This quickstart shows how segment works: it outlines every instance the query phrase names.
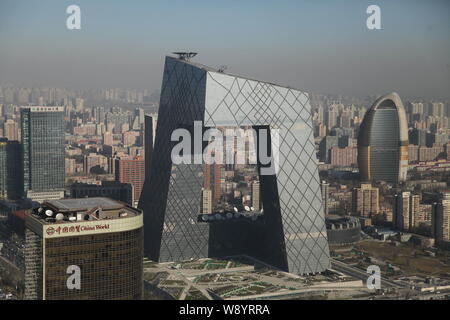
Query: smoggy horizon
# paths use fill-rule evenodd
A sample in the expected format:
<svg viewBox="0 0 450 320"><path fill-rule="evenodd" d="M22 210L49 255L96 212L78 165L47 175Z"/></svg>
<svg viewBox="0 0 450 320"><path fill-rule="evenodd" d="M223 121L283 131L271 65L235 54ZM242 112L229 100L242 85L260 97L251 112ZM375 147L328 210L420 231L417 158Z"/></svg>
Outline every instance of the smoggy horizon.
<svg viewBox="0 0 450 320"><path fill-rule="evenodd" d="M289 1L265 2L257 1L213 3L209 1L172 1L168 3L161 1L136 1L132 4L116 1L101 2L97 1L42 1L4 0L0 5L0 85L5 86L9 84L27 87L52 87L78 89L124 88L160 90L164 59L174 51L192 51L200 53L192 60L215 68L225 65L228 72L296 88L315 94L337 94L356 97L375 96L395 91L402 97L430 99L450 99L450 21L446 18L450 8L448 1L376 1L381 10L381 30L369 30L366 26L367 15L366 10L372 1L322 1L318 3L311 1ZM76 3L81 9L81 30L69 30L66 26L66 7Z"/></svg>

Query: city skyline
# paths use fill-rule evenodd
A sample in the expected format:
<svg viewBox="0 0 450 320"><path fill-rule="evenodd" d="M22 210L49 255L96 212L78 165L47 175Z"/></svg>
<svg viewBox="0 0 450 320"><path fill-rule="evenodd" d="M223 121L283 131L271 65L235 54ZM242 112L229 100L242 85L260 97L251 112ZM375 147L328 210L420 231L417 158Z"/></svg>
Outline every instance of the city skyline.
<svg viewBox="0 0 450 320"><path fill-rule="evenodd" d="M47 1L39 4L20 1L3 1L0 5L0 37L3 49L0 55L0 85L11 83L20 86L59 86L78 88L128 87L157 89L161 82L162 62L161 57L173 51L182 50L198 51L204 63L216 67L227 65L230 72L238 70L244 74L253 74L258 80L286 84L311 92L352 96L379 95L395 90L403 97L449 99L450 66L449 62L450 46L447 35L450 23L443 12L448 12L450 4L444 0L425 4L418 1L378 1L381 11L382 30L368 30L365 25L369 1L319 2L286 0L280 4L247 2L243 3L213 4L202 1L165 3L159 2L138 2L132 7L113 0L106 5L96 2L78 1L82 14L82 30L67 30L65 26L67 1ZM176 35L180 27L189 23L190 28L183 28L184 35L182 40ZM171 14L175 23L168 25L161 17ZM206 23L212 28L202 28ZM232 17L234 24L228 23Z"/></svg>
<svg viewBox="0 0 450 320"><path fill-rule="evenodd" d="M168 314L204 316L223 315L277 315L269 300L450 300L450 0L286 0L173 1L74 0L0 0L0 300L9 300L187 300L170 305ZM219 307L190 303L194 300L213 300Z"/></svg>
<svg viewBox="0 0 450 320"><path fill-rule="evenodd" d="M444 271L447 264L444 251L450 242L448 177L450 172L450 104L440 102L406 102L404 106L408 128L408 179L400 184L378 181L366 184L358 178L356 138L360 126L378 105L382 110L392 108L388 96L400 106L400 99L393 93L373 100L311 95L309 101L301 94L302 103L311 104L303 107L301 119L311 119L309 138L313 138L317 149L311 152L311 162L317 150L321 161L318 166L321 183L315 193L315 200L321 193L324 205L326 235L331 257L331 268L318 274L302 268L311 258L293 258L303 263L285 273L286 281L293 276L303 280L288 283L302 292L306 283L317 277L331 286L336 281L345 281L355 287L348 293L320 293L322 299L361 295L368 298L374 293L365 286L365 269L374 263L382 268L383 280L381 292L375 299L392 298L401 300L400 292L408 287L420 288L412 291L415 298L446 297L447 291L426 294L419 290L435 290L422 275L430 277L443 291L450 282ZM157 104L151 103L151 108L144 108L145 95L125 90L106 90L100 94L101 104L86 99L83 92L69 93L63 90L37 91L14 89L2 98L54 103L59 102L64 105L65 163L66 179L64 201L86 201L82 198L106 197L133 205L133 198L148 170L127 170L136 173L136 178L120 178L121 167L117 159L151 155L155 129L168 127L156 115ZM211 249L234 257L222 260L203 258L189 259L190 254L177 258L178 249L191 241L178 242L167 265L144 259L143 264L155 266L143 272L148 279L153 277L149 270L157 270L158 277L166 278L166 269L176 269L183 273L183 266L237 266L255 259L267 264L269 268L277 267L277 262L266 255L274 250L260 244L272 239L272 233L266 238L264 213L268 211L267 202L276 199L275 195L264 191L264 176L260 184L255 167L225 164L216 170L198 170L194 178L197 182L196 188L203 194L191 205L202 209L182 224L188 229L197 224L208 224ZM8 199L11 188L7 182L15 175L6 168L7 178L0 182L3 194L0 204L0 231L6 227L12 235L2 239L4 244L0 254L20 270L35 264L27 259L40 257L25 249L31 243L23 240L24 222L35 205L24 199ZM204 93L208 96L206 124L221 126L215 114L224 122L240 119L244 125L253 111L266 120L265 108L249 108L232 88L226 89L230 79L235 79L242 91L244 83L258 83L272 94L280 90L297 91L236 76L169 56L168 59L208 70L210 82L220 84L228 107L221 111L212 102L222 100L217 88ZM62 107L25 106L4 103L0 109L0 115L4 121L0 146L0 162L8 164L17 154L10 146L20 146L24 124L21 114L22 109L57 109ZM247 285L240 285L235 289L203 283L206 271L191 281L196 289L200 280L203 299L210 299L215 293L222 297L245 295ZM402 265L388 255L377 261L381 252L395 251L394 256L414 244L417 254L408 255L408 265ZM191 299L195 294L176 294L184 282L176 280L179 287L166 287L166 280L156 285L165 292L167 298ZM432 277L428 270L409 268L425 258L443 262L442 267L435 265ZM277 287L277 280L271 279L261 296L278 297L284 290ZM314 187L312 183L290 181L297 175L292 171L286 184L280 189ZM187 206L174 211L164 228L165 232L175 229L173 215L182 214L186 217ZM397 127L393 121L378 121L377 127L386 127L387 132ZM264 107L270 96L257 90L257 96L265 98L256 104ZM163 89L160 112L167 109L167 93ZM146 167L152 166L153 156L160 157L161 151L156 149L154 154L146 159ZM16 297L23 298L23 284L11 291ZM267 274L249 271L254 276L267 281ZM170 203L183 202L184 197L177 193ZM279 111L285 116L293 108L288 104ZM292 163L306 160L304 151L301 156L290 159ZM186 170L175 170L175 177L180 173L187 179ZM145 289L144 299L156 293ZM342 245L353 249L343 255ZM346 275L337 279L334 269ZM173 237L167 236L162 242L173 242ZM59 262L57 269L59 274L65 270ZM243 257L234 255L247 252L251 255ZM42 217L52 223L56 217ZM355 258L359 267L351 267ZM287 101L293 100L288 96L280 95ZM317 244L310 252L317 254ZM322 218L317 214L314 225ZM27 280L25 298L30 285ZM90 250L88 243L82 250ZM109 292L100 295L111 297ZM92 293L99 297L94 287ZM298 133L296 139L305 135ZM292 240L292 232L287 239ZM173 279L173 273L167 279Z"/></svg>

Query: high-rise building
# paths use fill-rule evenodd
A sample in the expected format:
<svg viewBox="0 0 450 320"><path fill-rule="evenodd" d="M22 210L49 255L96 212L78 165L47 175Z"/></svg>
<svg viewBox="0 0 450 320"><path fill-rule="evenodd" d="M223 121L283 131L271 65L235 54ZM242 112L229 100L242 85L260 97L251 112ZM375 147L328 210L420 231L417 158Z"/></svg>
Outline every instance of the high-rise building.
<svg viewBox="0 0 450 320"><path fill-rule="evenodd" d="M351 112L350 110L347 110L343 111L339 118L340 123L340 127L343 128L349 128L351 127L351 123L352 117Z"/></svg>
<svg viewBox="0 0 450 320"><path fill-rule="evenodd" d="M261 210L261 206L260 189L260 185L259 181L253 181L252 184L252 206L255 211L257 211Z"/></svg>
<svg viewBox="0 0 450 320"><path fill-rule="evenodd" d="M418 149L418 159L420 162L437 160L439 158L445 158L444 152L445 150L444 146L434 146L429 148L420 146Z"/></svg>
<svg viewBox="0 0 450 320"><path fill-rule="evenodd" d="M366 184L362 183L360 188L354 188L353 193L353 211L363 217L368 217L379 212L379 188L374 187L370 184Z"/></svg>
<svg viewBox="0 0 450 320"><path fill-rule="evenodd" d="M317 119L318 123L323 124L325 119L324 118L324 108L323 104L319 104L317 111Z"/></svg>
<svg viewBox="0 0 450 320"><path fill-rule="evenodd" d="M133 186L134 190L134 197L135 201L138 201L140 197L145 178L145 160L141 157L137 157L119 158L115 159L115 175L116 181L123 183L129 183Z"/></svg>
<svg viewBox="0 0 450 320"><path fill-rule="evenodd" d="M17 123L14 120L10 119L9 119L4 122L4 137L5 137L9 140L19 140L19 127Z"/></svg>
<svg viewBox="0 0 450 320"><path fill-rule="evenodd" d="M65 171L66 175L71 175L77 172L77 166L76 159L72 158L65 158Z"/></svg>
<svg viewBox="0 0 450 320"><path fill-rule="evenodd" d="M336 166L351 166L356 165L357 161L357 148L349 146L344 148L336 147L332 147L330 151L330 161L331 165Z"/></svg>
<svg viewBox="0 0 450 320"><path fill-rule="evenodd" d="M408 160L410 163L413 162L417 162L419 159L419 146L411 144L408 147Z"/></svg>
<svg viewBox="0 0 450 320"><path fill-rule="evenodd" d="M427 131L422 129L413 128L409 133L409 139L411 143L411 144L419 146L426 146L427 144Z"/></svg>
<svg viewBox="0 0 450 320"><path fill-rule="evenodd" d="M445 115L446 117L445 107L444 103L438 102L434 102L432 103L431 104L431 115L434 116L441 118L443 118Z"/></svg>
<svg viewBox="0 0 450 320"><path fill-rule="evenodd" d="M122 133L124 128L124 124L129 126L129 119L130 117L128 113L120 110L114 109L113 111L107 112L105 116L105 120L108 126L112 126L112 130L110 130L111 127L106 130L108 131L113 131L113 133Z"/></svg>
<svg viewBox="0 0 450 320"><path fill-rule="evenodd" d="M329 183L325 182L327 181L322 181L321 184L321 189L322 201L325 215L327 216L329 212L328 206L329 192Z"/></svg>
<svg viewBox="0 0 450 320"><path fill-rule="evenodd" d="M136 108L132 117L131 116L132 122L132 126L130 127L134 130L136 130L141 129L141 128L145 121L144 116L145 118L145 110L141 108Z"/></svg>
<svg viewBox="0 0 450 320"><path fill-rule="evenodd" d="M26 226L25 237L26 241L25 260L25 299L64 300L75 299L92 300L127 299L141 299L143 294L143 219L141 211L107 198L85 198L81 199L67 199L44 202L41 207L27 214L25 221Z"/></svg>
<svg viewBox="0 0 450 320"><path fill-rule="evenodd" d="M204 182L203 187L212 191L213 202L214 204L219 201L222 195L223 170L223 165L219 164L205 164L203 172Z"/></svg>
<svg viewBox="0 0 450 320"><path fill-rule="evenodd" d="M76 111L81 112L84 110L84 99L80 98L76 98L75 101L75 107Z"/></svg>
<svg viewBox="0 0 450 320"><path fill-rule="evenodd" d="M357 140L347 135L340 135L338 139L338 145L340 148L351 147L355 147L356 150L357 144ZM356 156L356 153L355 154Z"/></svg>
<svg viewBox="0 0 450 320"><path fill-rule="evenodd" d="M393 183L397 183L405 180L407 176L408 160L408 129L407 125L406 114L401 100L397 93L390 93L377 99L366 114L360 127L358 139L358 163L361 181L384 181Z"/></svg>
<svg viewBox="0 0 450 320"><path fill-rule="evenodd" d="M416 211L417 215L414 217L415 227L419 227L423 224L430 223L432 222L433 204L419 204L419 210Z"/></svg>
<svg viewBox="0 0 450 320"><path fill-rule="evenodd" d="M429 147L438 146L442 146L449 142L449 135L445 133L428 133L427 136L427 146Z"/></svg>
<svg viewBox="0 0 450 320"><path fill-rule="evenodd" d="M44 199L57 199L64 196L65 178L65 155L64 150L65 146L64 135L64 108L60 107L33 106L21 108L21 129L23 176L23 192L25 196L36 201Z"/></svg>
<svg viewBox="0 0 450 320"><path fill-rule="evenodd" d="M94 153L90 153L90 154L84 156L84 171L86 174L95 173L99 174L108 172L108 158L102 155Z"/></svg>
<svg viewBox="0 0 450 320"><path fill-rule="evenodd" d="M410 103L410 113L415 114L423 115L424 113L424 104L420 102L416 102L418 103Z"/></svg>
<svg viewBox="0 0 450 320"><path fill-rule="evenodd" d="M209 214L213 212L213 200L212 191L209 189L203 189L202 192L202 208L201 212L205 214Z"/></svg>
<svg viewBox="0 0 450 320"><path fill-rule="evenodd" d="M20 197L21 193L21 173L22 175L20 156L20 145L18 141L10 141L5 138L0 138L0 199L16 199Z"/></svg>
<svg viewBox="0 0 450 320"><path fill-rule="evenodd" d="M326 124L329 130L330 130L337 125L338 116L339 116L338 106L336 105L330 105L328 111L326 114L327 116L327 122Z"/></svg>
<svg viewBox="0 0 450 320"><path fill-rule="evenodd" d="M419 221L415 220L422 215L421 209L422 209L420 202L422 197L418 194L411 194L410 199L410 214L412 217L410 220L410 230L414 227L419 225Z"/></svg>
<svg viewBox="0 0 450 320"><path fill-rule="evenodd" d="M411 194L411 192L403 192L394 196L393 220L393 224L396 229L407 231L412 231L412 228L416 226L415 218L419 216L420 204L420 195Z"/></svg>
<svg viewBox="0 0 450 320"><path fill-rule="evenodd" d="M110 146L114 145L114 141L112 132L106 131L105 131L103 135L103 143L104 145L108 145Z"/></svg>
<svg viewBox="0 0 450 320"><path fill-rule="evenodd" d="M234 254L244 254L246 243L234 241L237 223L247 230L236 235L247 236L249 228L255 231L248 240L256 244L253 248L245 253L280 269L300 274L321 272L330 267L329 251L320 191L320 186L312 127L311 107L306 93L290 88L233 75L180 58L166 57L158 119L158 126L149 177L146 181L139 205L144 211L145 227L145 254L151 259L157 261L174 261L221 255L222 249L226 244L235 243ZM201 192L203 185L203 164L172 163L171 136L174 130L180 128L195 128L194 121L200 121L204 127L232 126L237 127L250 126L262 135L263 129L271 138L278 134L280 143L276 144L280 167L277 173L258 162L258 170L263 211L262 216L244 226L239 218L227 220L227 227L213 227L222 219L199 219ZM220 245L210 245L212 239L220 236L223 240ZM272 144L267 144L268 149L272 151Z"/></svg>
<svg viewBox="0 0 450 320"><path fill-rule="evenodd" d="M441 199L433 205L432 220L432 234L435 239L436 243L449 242L450 240L450 192L446 192L441 195Z"/></svg>
<svg viewBox="0 0 450 320"><path fill-rule="evenodd" d="M331 148L334 147L338 147L339 140L339 136L325 136L321 141L319 145L319 157L320 161L327 163L331 162L330 161L331 155Z"/></svg>
<svg viewBox="0 0 450 320"><path fill-rule="evenodd" d="M134 197L133 186L128 183L121 183L117 181L102 181L100 185L96 184L79 183L75 183L70 186L70 193L72 198L99 197L105 197L126 203L132 206L134 205Z"/></svg>
<svg viewBox="0 0 450 320"><path fill-rule="evenodd" d="M316 130L317 128L316 132L316 136L321 137L325 137L327 133L327 126L321 123L317 126Z"/></svg>
<svg viewBox="0 0 450 320"><path fill-rule="evenodd" d="M104 124L106 118L106 114L104 108L104 107L99 106L101 107L97 107L93 108L93 110L95 121L98 124L102 123Z"/></svg>

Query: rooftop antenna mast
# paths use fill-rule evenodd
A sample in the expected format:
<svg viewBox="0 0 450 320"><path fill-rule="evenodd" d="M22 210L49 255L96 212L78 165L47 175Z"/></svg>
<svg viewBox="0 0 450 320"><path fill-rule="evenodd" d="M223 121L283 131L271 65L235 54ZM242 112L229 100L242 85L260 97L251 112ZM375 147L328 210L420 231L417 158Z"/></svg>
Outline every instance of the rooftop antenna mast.
<svg viewBox="0 0 450 320"><path fill-rule="evenodd" d="M178 55L178 59L186 61L190 61L190 59L198 54L197 52L173 52L173 54Z"/></svg>
<svg viewBox="0 0 450 320"><path fill-rule="evenodd" d="M222 65L218 70L219 73L224 73L224 72L227 68L227 66L226 65Z"/></svg>

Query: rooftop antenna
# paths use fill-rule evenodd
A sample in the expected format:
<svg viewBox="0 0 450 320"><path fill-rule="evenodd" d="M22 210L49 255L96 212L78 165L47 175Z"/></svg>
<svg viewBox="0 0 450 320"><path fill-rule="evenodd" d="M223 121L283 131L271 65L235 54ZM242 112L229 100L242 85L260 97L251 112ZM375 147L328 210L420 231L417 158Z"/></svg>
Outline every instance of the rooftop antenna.
<svg viewBox="0 0 450 320"><path fill-rule="evenodd" d="M219 73L223 73L227 68L227 66L225 65L223 65L219 67L218 71Z"/></svg>
<svg viewBox="0 0 450 320"><path fill-rule="evenodd" d="M186 61L189 61L190 59L198 54L197 52L173 52L173 54L178 55L178 59Z"/></svg>

